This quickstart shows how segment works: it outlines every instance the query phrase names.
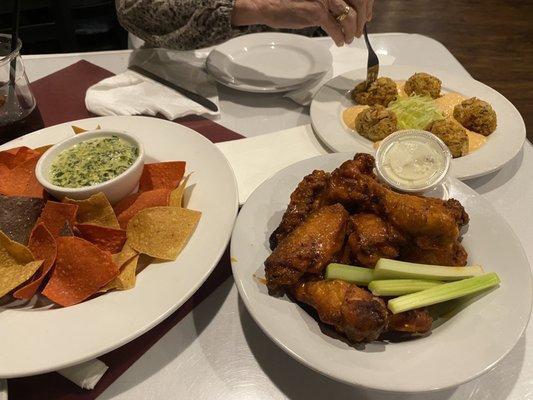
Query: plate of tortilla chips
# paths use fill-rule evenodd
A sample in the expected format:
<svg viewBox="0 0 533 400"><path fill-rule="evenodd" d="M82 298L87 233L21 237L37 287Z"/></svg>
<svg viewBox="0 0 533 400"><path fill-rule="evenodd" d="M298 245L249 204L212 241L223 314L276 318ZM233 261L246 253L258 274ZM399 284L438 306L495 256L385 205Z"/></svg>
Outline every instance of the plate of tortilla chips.
<svg viewBox="0 0 533 400"><path fill-rule="evenodd" d="M10 346L0 346L0 378L27 376L60 369L104 354L132 340L160 322L192 296L213 270L227 246L238 207L237 187L232 170L222 153L207 139L192 130L175 123L155 118L118 116L86 119L43 129L0 146L0 326L0 342ZM99 128L126 131L144 145L146 157L138 189L112 205L102 192L83 200L57 199L47 193L35 178L35 165L50 146L71 136Z"/></svg>

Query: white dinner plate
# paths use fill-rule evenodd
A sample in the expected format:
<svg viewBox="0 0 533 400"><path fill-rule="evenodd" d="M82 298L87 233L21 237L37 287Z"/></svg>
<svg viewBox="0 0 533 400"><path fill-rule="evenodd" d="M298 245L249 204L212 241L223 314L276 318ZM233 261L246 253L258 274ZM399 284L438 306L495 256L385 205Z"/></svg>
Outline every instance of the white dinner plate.
<svg viewBox="0 0 533 400"><path fill-rule="evenodd" d="M216 47L208 56L206 66L209 73L222 84L241 91L270 93L283 92L298 88L305 82L319 78L328 71L332 63L332 56L326 46L301 35L282 33L257 33L236 37Z"/></svg>
<svg viewBox="0 0 533 400"><path fill-rule="evenodd" d="M431 335L407 341L393 343L376 342L368 344L362 349L357 349L340 340L323 334L318 323L301 308L286 297L275 297L268 295L266 286L261 279L264 275L264 261L270 252L267 239L280 222L291 193L304 176L316 169L331 171L353 155L353 153L335 153L305 160L288 167L275 175L254 191L240 211L231 240L232 269L238 290L250 314L266 334L287 353L310 368L342 382L380 390L404 392L430 391L456 386L474 378L489 370L511 350L524 331L531 313L532 283L529 264L518 239L508 224L479 194L452 177L445 187L448 196L459 200L470 215L470 221L462 241L469 254L469 263L481 264L485 270L497 272L501 279L500 287L481 296L477 301L462 305L458 313L446 320L436 320Z"/></svg>
<svg viewBox="0 0 533 400"><path fill-rule="evenodd" d="M442 82L442 92L457 92L467 97L477 97L490 103L497 114L497 129L489 136L484 146L468 155L452 160L451 174L457 178L463 180L474 178L490 173L502 167L519 152L526 138L525 124L518 110L502 95L488 86L471 78L451 74L441 71L411 66L385 66L380 68L380 76L390 77L395 80L406 80L416 72L427 72L439 78ZM348 93L358 83L366 79L366 70L354 70L338 76L326 83L316 94L311 104L310 113L314 131L329 148L337 152L354 151L362 146L369 152L373 152L374 143L346 127L341 119L343 110L354 105Z"/></svg>
<svg viewBox="0 0 533 400"><path fill-rule="evenodd" d="M15 302L0 305L0 378L32 375L62 368L88 360L110 351L132 340L156 325L185 302L193 294L209 275L221 257L227 245L235 219L238 203L236 183L232 170L222 153L208 140L194 131L181 125L161 119L142 117L117 116L85 119L50 127L22 137L0 147L4 149L22 145L34 147L55 143L72 135L71 124L92 130L99 124L103 128L124 130L135 136L145 146L146 162L173 160L183 160L187 161L186 172L192 172L188 184L192 189L188 207L202 212L202 217L196 230L176 261L152 263L139 274L136 285L133 289L109 293L71 307L54 309L34 307L36 296L30 304Z"/></svg>

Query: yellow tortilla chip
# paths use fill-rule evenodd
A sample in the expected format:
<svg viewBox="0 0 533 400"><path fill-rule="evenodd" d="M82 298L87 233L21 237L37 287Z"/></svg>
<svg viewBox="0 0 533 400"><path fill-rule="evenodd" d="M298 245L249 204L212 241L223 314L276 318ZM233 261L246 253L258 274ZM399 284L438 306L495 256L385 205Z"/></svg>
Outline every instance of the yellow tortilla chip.
<svg viewBox="0 0 533 400"><path fill-rule="evenodd" d="M89 224L102 226L112 228L121 229L117 219L117 218L111 205L104 194L100 192L85 200L76 200L65 198L62 202L78 205L77 222L81 224Z"/></svg>
<svg viewBox="0 0 533 400"><path fill-rule="evenodd" d="M75 134L79 134L87 131L88 130L77 126L72 125L71 127L72 129Z"/></svg>
<svg viewBox="0 0 533 400"><path fill-rule="evenodd" d="M120 268L128 261L130 260L138 254L129 244L127 241L120 252L112 255L114 261L116 265Z"/></svg>
<svg viewBox="0 0 533 400"><path fill-rule="evenodd" d="M23 283L30 279L41 265L43 261L35 261L29 249L25 246L11 240L0 230L0 297L5 295Z"/></svg>
<svg viewBox="0 0 533 400"><path fill-rule="evenodd" d="M146 254L152 257L164 260L175 260L188 241L195 230L201 216L200 212L183 208L167 206L147 208L141 211L129 221L127 229L127 237L130 246L140 253Z"/></svg>
<svg viewBox="0 0 533 400"><path fill-rule="evenodd" d="M71 127L74 133L77 134L83 133L88 131L89 130L76 126L72 125ZM100 128L102 127L98 124L95 129L96 130L102 129Z"/></svg>
<svg viewBox="0 0 533 400"><path fill-rule="evenodd" d="M183 196L186 186L188 180L190 176L190 174L188 174L188 175L184 177L178 186L171 192L169 200L169 206L179 207L183 207L182 201L183 203Z"/></svg>
<svg viewBox="0 0 533 400"><path fill-rule="evenodd" d="M135 253L136 254L122 265L119 275L101 289L100 288L100 292L106 292L112 290L126 290L130 289L134 287L136 282L136 270L139 257L139 254Z"/></svg>
<svg viewBox="0 0 533 400"><path fill-rule="evenodd" d="M42 146L39 147L34 149L36 151L42 154L47 151L47 150L53 146L51 143L50 145L46 145Z"/></svg>

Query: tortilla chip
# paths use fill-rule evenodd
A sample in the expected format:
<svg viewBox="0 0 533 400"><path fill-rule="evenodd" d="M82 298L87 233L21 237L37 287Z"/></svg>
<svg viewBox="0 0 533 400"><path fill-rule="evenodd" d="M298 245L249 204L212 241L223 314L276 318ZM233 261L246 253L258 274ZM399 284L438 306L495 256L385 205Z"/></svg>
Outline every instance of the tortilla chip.
<svg viewBox="0 0 533 400"><path fill-rule="evenodd" d="M26 197L12 197L0 195L0 230L4 232L10 239L25 245L27 244L30 234L38 219L43 209L45 202L43 199Z"/></svg>
<svg viewBox="0 0 533 400"><path fill-rule="evenodd" d="M136 282L136 271L137 265L139 258L139 254L135 254L135 255L123 264L119 274L109 283L99 290L102 292L106 292L112 290L126 290L130 289L134 287Z"/></svg>
<svg viewBox="0 0 533 400"><path fill-rule="evenodd" d="M35 151L41 154L41 155L45 153L47 150L53 146L51 143L50 145L46 145L38 147L33 150Z"/></svg>
<svg viewBox="0 0 533 400"><path fill-rule="evenodd" d="M100 192L85 200L73 200L66 197L62 202L78 205L77 222L81 224L89 224L119 229L120 227L114 211L111 205L104 194Z"/></svg>
<svg viewBox="0 0 533 400"><path fill-rule="evenodd" d="M183 205L183 197L187 182L190 176L190 174L189 174L183 178L178 187L173 190L172 191L170 195L169 202L169 206L182 207Z"/></svg>
<svg viewBox="0 0 533 400"><path fill-rule="evenodd" d="M58 237L57 242L57 256L54 270L42 294L59 305L68 306L76 304L88 298L117 276L119 271L110 253L102 250L84 239L75 237Z"/></svg>
<svg viewBox="0 0 533 400"><path fill-rule="evenodd" d="M126 234L125 230L105 227L89 224L77 224L76 227L78 230L81 237L87 240L103 250L108 251L113 254L121 251L126 241Z"/></svg>
<svg viewBox="0 0 533 400"><path fill-rule="evenodd" d="M7 180L11 170L5 165L0 163L0 178L2 181Z"/></svg>
<svg viewBox="0 0 533 400"><path fill-rule="evenodd" d="M71 224L69 221L65 221L64 225L63 226L59 232L59 236L64 237L74 236L74 232Z"/></svg>
<svg viewBox="0 0 533 400"><path fill-rule="evenodd" d="M14 289L28 280L32 277L42 264L42 261L35 261L29 249L19 243L13 241L1 231L0 234L0 297L4 296Z"/></svg>
<svg viewBox="0 0 533 400"><path fill-rule="evenodd" d="M15 167L31 159L38 158L42 154L37 151L27 147L23 146L17 152L13 161Z"/></svg>
<svg viewBox="0 0 533 400"><path fill-rule="evenodd" d="M139 252L159 259L168 260L175 260L195 230L202 214L197 211L175 207L154 207L143 210L133 217L130 221L127 228L127 234L128 242L132 248Z"/></svg>
<svg viewBox="0 0 533 400"><path fill-rule="evenodd" d="M15 166L14 160L18 151L22 148L20 147L16 147L18 148L7 149L9 150L0 151L0 165L3 165L10 169L14 168Z"/></svg>
<svg viewBox="0 0 533 400"><path fill-rule="evenodd" d="M21 164L29 159L39 156L41 154L37 151L24 146L19 147L3 151L0 152L0 164L4 165L10 169L12 169Z"/></svg>
<svg viewBox="0 0 533 400"><path fill-rule="evenodd" d="M33 280L14 292L13 297L20 299L31 299L39 289L43 281L47 276L51 269L55 261L57 249L55 239L43 223L39 223L33 230L30 237L28 247L31 253L36 260L44 260L40 268L34 276Z"/></svg>
<svg viewBox="0 0 533 400"><path fill-rule="evenodd" d="M82 133L87 131L88 130L77 126L72 125L71 127L74 133L77 134Z"/></svg>
<svg viewBox="0 0 533 400"><path fill-rule="evenodd" d="M39 219L39 222L43 222L46 227L54 238L60 236L67 222L72 226L73 226L76 220L76 215L78 210L78 206L74 204L61 203L52 201L48 201L45 205L42 213Z"/></svg>
<svg viewBox="0 0 533 400"><path fill-rule="evenodd" d="M118 203L115 207L115 211L117 214L120 226L124 229L127 227L129 221L140 211L147 208L159 206L165 206L169 205L170 189L156 189L145 192L136 193L127 197Z"/></svg>
<svg viewBox="0 0 533 400"><path fill-rule="evenodd" d="M139 183L139 192L157 189L169 189L171 190L177 187L184 175L186 162L182 161L172 161L168 162L164 162L148 164L145 164Z"/></svg>
<svg viewBox="0 0 533 400"><path fill-rule="evenodd" d="M83 133L88 131L89 130L76 126L72 125L71 127L74 133L77 134ZM95 129L96 130L102 129L100 128L102 127L98 124Z"/></svg>
<svg viewBox="0 0 533 400"><path fill-rule="evenodd" d="M127 241L126 242L120 252L115 254L112 256L115 263L119 268L123 266L127 261L131 260L134 256L138 255L138 252L137 252L131 247Z"/></svg>
<svg viewBox="0 0 533 400"><path fill-rule="evenodd" d="M44 197L44 189L37 180L35 174L35 168L39 158L39 156L35 156L35 157L28 159L14 167L4 178L0 183L0 194L11 196Z"/></svg>

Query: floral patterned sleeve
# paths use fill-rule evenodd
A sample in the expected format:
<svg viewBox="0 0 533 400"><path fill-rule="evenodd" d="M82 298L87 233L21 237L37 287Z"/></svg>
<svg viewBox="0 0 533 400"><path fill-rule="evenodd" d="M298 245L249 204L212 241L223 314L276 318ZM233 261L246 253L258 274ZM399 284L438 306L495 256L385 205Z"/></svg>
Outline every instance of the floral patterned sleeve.
<svg viewBox="0 0 533 400"><path fill-rule="evenodd" d="M231 15L235 0L115 0L119 21L127 30L145 41L147 46L168 48L180 50L190 50L215 45L240 34L265 31L273 29L263 26L237 27L231 26ZM317 29L308 29L297 32L303 34L312 35Z"/></svg>

